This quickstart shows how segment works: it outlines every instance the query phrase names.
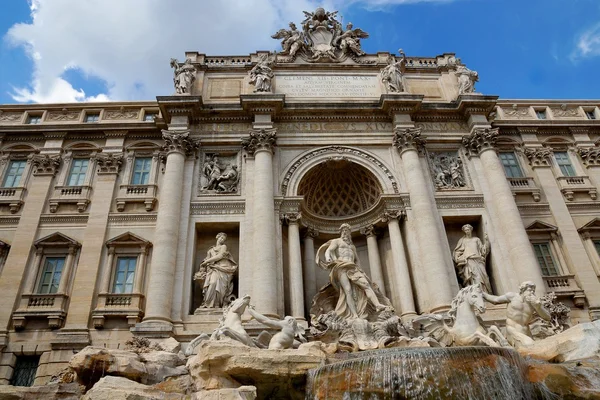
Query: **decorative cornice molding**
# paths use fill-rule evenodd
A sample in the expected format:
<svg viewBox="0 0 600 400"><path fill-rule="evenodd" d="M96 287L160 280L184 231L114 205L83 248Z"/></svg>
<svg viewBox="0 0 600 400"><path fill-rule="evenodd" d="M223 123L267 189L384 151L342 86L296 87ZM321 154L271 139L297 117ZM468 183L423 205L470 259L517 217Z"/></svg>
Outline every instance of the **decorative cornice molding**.
<svg viewBox="0 0 600 400"><path fill-rule="evenodd" d="M578 147L577 152L581 158L583 163L586 167L595 166L600 166L600 148L596 147Z"/></svg>
<svg viewBox="0 0 600 400"><path fill-rule="evenodd" d="M259 151L267 151L272 153L273 149L276 144L276 134L277 130L274 128L267 128L265 129L253 129L249 131L249 136L242 139L241 144L243 149L245 150L252 156Z"/></svg>
<svg viewBox="0 0 600 400"><path fill-rule="evenodd" d="M438 209L452 209L475 208L485 208L483 195L474 195L470 196L436 196L436 205Z"/></svg>
<svg viewBox="0 0 600 400"><path fill-rule="evenodd" d="M530 164L533 168L540 167L551 167L551 158L553 154L552 149L547 147L525 147L524 150L524 154L528 159Z"/></svg>
<svg viewBox="0 0 600 400"><path fill-rule="evenodd" d="M118 174L120 170L121 166L123 162L123 153L97 153L96 156L96 160L98 167L97 172L99 175L106 174Z"/></svg>
<svg viewBox="0 0 600 400"><path fill-rule="evenodd" d="M462 143L466 151L466 155L470 158L470 157L478 155L483 151L490 149L494 149L498 138L499 132L499 128L477 128L468 136L464 136L462 139Z"/></svg>
<svg viewBox="0 0 600 400"><path fill-rule="evenodd" d="M397 148L401 154L405 151L414 150L420 152L424 152L424 148L426 141L421 136L422 129L420 127L414 128L394 129L393 146Z"/></svg>
<svg viewBox="0 0 600 400"><path fill-rule="evenodd" d="M87 224L88 220L88 215L71 214L67 215L45 214L40 216L40 224L56 224L83 225Z"/></svg>
<svg viewBox="0 0 600 400"><path fill-rule="evenodd" d="M173 152L177 152L185 155L186 156L193 156L200 145L200 141L197 139L193 139L189 137L189 131L183 131L179 132L175 131L162 130L162 136L165 143L163 148L168 154Z"/></svg>
<svg viewBox="0 0 600 400"><path fill-rule="evenodd" d="M151 214L115 214L109 215L108 222L116 225L121 224L125 224L146 223L155 223L157 218L156 212Z"/></svg>
<svg viewBox="0 0 600 400"><path fill-rule="evenodd" d="M229 202L231 201L221 201L219 202L203 203L193 202L190 207L192 215L206 215L241 214L245 214L245 201Z"/></svg>
<svg viewBox="0 0 600 400"><path fill-rule="evenodd" d="M34 176L42 176L47 175L54 176L60 166L61 162L61 156L59 155L35 154L31 156L31 163L33 167L33 172Z"/></svg>

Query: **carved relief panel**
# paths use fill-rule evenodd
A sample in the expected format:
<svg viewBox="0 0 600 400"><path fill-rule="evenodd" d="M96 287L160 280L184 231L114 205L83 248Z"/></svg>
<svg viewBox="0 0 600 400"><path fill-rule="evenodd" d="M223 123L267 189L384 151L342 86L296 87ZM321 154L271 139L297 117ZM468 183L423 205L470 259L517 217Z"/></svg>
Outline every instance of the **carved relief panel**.
<svg viewBox="0 0 600 400"><path fill-rule="evenodd" d="M470 189L467 178L465 169L461 158L456 151L452 152L428 152L428 160L434 185L437 191L448 190L461 190Z"/></svg>
<svg viewBox="0 0 600 400"><path fill-rule="evenodd" d="M198 191L198 195L215 195L240 194L240 172L241 161L239 152L227 151L207 151L202 154L200 167L199 171L200 175Z"/></svg>

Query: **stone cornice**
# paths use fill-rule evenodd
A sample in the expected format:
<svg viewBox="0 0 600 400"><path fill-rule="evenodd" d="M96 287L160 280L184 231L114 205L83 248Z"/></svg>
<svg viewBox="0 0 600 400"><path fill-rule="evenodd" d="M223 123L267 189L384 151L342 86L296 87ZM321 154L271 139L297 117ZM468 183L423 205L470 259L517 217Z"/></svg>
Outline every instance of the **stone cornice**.
<svg viewBox="0 0 600 400"><path fill-rule="evenodd" d="M403 129L395 129L394 131L393 146L397 148L401 154L406 151L411 150L415 150L420 152L424 152L424 147L426 142L424 138L421 137L422 128L407 128Z"/></svg>
<svg viewBox="0 0 600 400"><path fill-rule="evenodd" d="M523 149L525 155L528 159L530 164L533 168L540 167L550 167L551 165L552 149L547 147L527 147Z"/></svg>
<svg viewBox="0 0 600 400"><path fill-rule="evenodd" d="M244 94L240 95L240 103L243 110L254 114L255 113L274 114L282 110L285 104L285 95L281 94L265 93L261 93L259 94Z"/></svg>
<svg viewBox="0 0 600 400"><path fill-rule="evenodd" d="M39 154L31 155L30 161L33 167L33 172L34 176L42 176L46 175L54 176L60 166L61 162L61 156L57 154L55 155Z"/></svg>
<svg viewBox="0 0 600 400"><path fill-rule="evenodd" d="M395 93L393 94L381 94L379 102L379 108L384 112L391 116L398 113L411 114L419 110L424 99L424 95L411 94L407 93Z"/></svg>
<svg viewBox="0 0 600 400"><path fill-rule="evenodd" d="M264 129L254 129L250 130L248 137L242 138L241 144L243 149L247 151L249 155L253 155L259 151L268 151L272 153L273 149L276 144L276 140L277 136L276 134L277 130L274 128L268 128Z"/></svg>
<svg viewBox="0 0 600 400"><path fill-rule="evenodd" d="M491 149L494 149L498 138L499 132L498 128L477 128L468 136L464 136L462 139L462 143L466 151L466 154L469 158L473 156L478 155L483 151Z"/></svg>
<svg viewBox="0 0 600 400"><path fill-rule="evenodd" d="M189 137L189 131L171 131L163 130L162 133L163 139L165 143L163 150L167 152L167 155L174 152L178 152L187 156L193 155L200 146L200 141L197 139L193 139Z"/></svg>

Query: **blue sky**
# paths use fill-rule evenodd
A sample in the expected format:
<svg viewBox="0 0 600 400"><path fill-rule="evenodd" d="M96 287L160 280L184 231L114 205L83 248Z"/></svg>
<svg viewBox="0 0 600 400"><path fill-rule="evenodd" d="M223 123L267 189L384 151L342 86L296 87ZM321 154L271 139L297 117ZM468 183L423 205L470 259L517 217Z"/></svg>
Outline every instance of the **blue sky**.
<svg viewBox="0 0 600 400"><path fill-rule="evenodd" d="M185 50L215 55L230 54L243 55L259 50L277 50L280 44L269 36L290 21L300 22L303 18L302 10L313 10L318 5L340 10L344 23L349 21L371 35L361 43L367 52L404 50L408 56L431 56L454 51L470 69L478 71L480 78L476 91L506 98L600 99L600 0L327 0L320 2L309 0L226 0L217 1L170 0L5 0L0 18L0 103L114 100L152 100L157 95L172 94L172 73L168 65L171 57L183 59Z"/></svg>

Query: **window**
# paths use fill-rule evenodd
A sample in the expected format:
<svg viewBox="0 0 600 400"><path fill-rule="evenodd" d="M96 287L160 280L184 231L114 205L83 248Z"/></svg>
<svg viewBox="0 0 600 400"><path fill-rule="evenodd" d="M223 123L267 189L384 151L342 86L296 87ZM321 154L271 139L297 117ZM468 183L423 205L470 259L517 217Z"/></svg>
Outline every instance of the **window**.
<svg viewBox="0 0 600 400"><path fill-rule="evenodd" d="M576 173L571 163L567 152L554 152L554 156L561 171L564 176L576 176Z"/></svg>
<svg viewBox="0 0 600 400"><path fill-rule="evenodd" d="M546 120L547 119L546 110L542 109L538 110L535 110L536 115L538 119L542 120Z"/></svg>
<svg viewBox="0 0 600 400"><path fill-rule="evenodd" d="M596 116L594 110L586 110L585 113L586 117L590 120L595 120L596 118Z"/></svg>
<svg viewBox="0 0 600 400"><path fill-rule="evenodd" d="M83 186L87 172L89 161L88 159L74 159L72 163L67 183L68 186Z"/></svg>
<svg viewBox="0 0 600 400"><path fill-rule="evenodd" d="M57 293L60 283L62 273L65 261L65 257L47 257L45 260L37 291L38 294L50 294Z"/></svg>
<svg viewBox="0 0 600 400"><path fill-rule="evenodd" d="M86 114L84 123L91 123L98 122L99 118L99 113L91 113Z"/></svg>
<svg viewBox="0 0 600 400"><path fill-rule="evenodd" d="M518 163L515 153L511 152L504 152L499 154L500 159L504 167L505 171L507 177L512 178L516 178L523 177L523 174Z"/></svg>
<svg viewBox="0 0 600 400"><path fill-rule="evenodd" d="M125 257L118 257L117 260L114 280L112 293L122 294L123 293L132 293L134 285L135 272L137 261L137 256L129 256Z"/></svg>
<svg viewBox="0 0 600 400"><path fill-rule="evenodd" d="M596 240L597 241L593 241L594 245L595 248L599 256L600 256L600 241Z"/></svg>
<svg viewBox="0 0 600 400"><path fill-rule="evenodd" d="M149 180L152 162L152 158L148 157L142 158L135 158L133 172L131 182L131 184L138 185L144 185L148 184Z"/></svg>
<svg viewBox="0 0 600 400"><path fill-rule="evenodd" d="M10 381L10 385L17 386L31 386L33 385L40 359L40 356L17 356L17 358L12 377Z"/></svg>
<svg viewBox="0 0 600 400"><path fill-rule="evenodd" d="M155 119L157 115L156 113L145 113L144 117L144 121L149 122L153 122Z"/></svg>
<svg viewBox="0 0 600 400"><path fill-rule="evenodd" d="M39 115L29 115L27 119L27 124L40 124L41 122L42 117Z"/></svg>
<svg viewBox="0 0 600 400"><path fill-rule="evenodd" d="M10 162L3 183L3 187L17 187L19 184L24 170L26 165L26 160L14 160Z"/></svg>
<svg viewBox="0 0 600 400"><path fill-rule="evenodd" d="M534 251L539 264L542 271L542 276L554 276L558 275L556 264L552 255L549 241L544 243L537 243L533 244Z"/></svg>

